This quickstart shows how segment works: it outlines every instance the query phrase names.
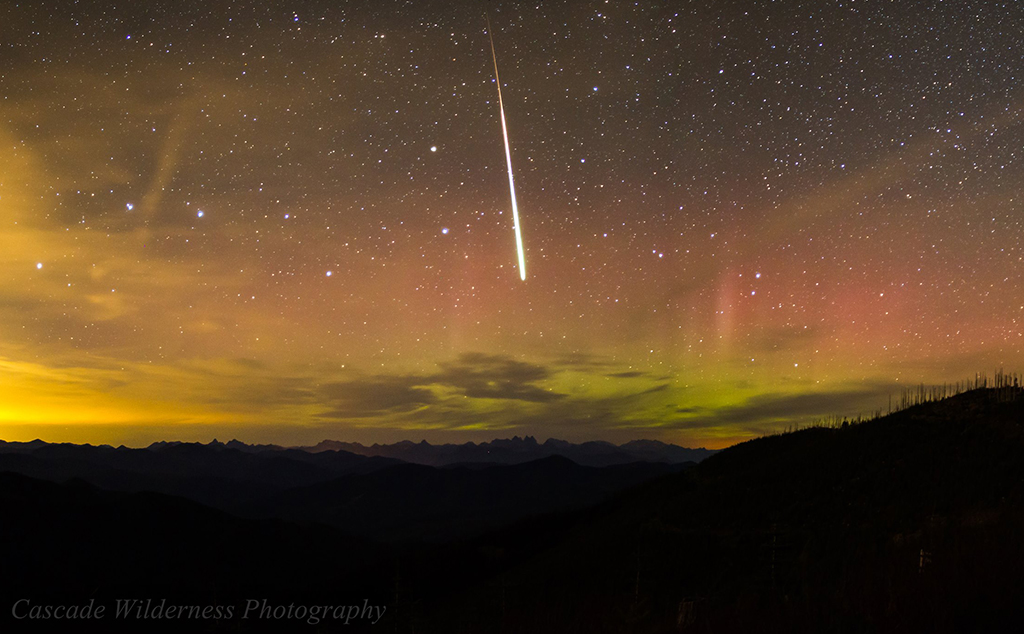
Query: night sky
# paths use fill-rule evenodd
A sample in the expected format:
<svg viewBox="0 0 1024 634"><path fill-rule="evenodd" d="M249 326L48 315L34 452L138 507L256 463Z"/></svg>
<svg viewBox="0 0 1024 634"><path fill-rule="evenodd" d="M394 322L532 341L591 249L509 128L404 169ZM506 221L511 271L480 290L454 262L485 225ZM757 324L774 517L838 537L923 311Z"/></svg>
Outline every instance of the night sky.
<svg viewBox="0 0 1024 634"><path fill-rule="evenodd" d="M829 414L871 413L909 384L945 382L1024 364L1024 88L1024 8L1015 2L730 1L664 2L126 2L3 2L0 20L0 439L140 444L161 440L228 440L304 444L321 440L465 442L528 434L572 440L654 438L691 446L719 447ZM521 282L485 7L489 12L502 86L528 274Z"/></svg>

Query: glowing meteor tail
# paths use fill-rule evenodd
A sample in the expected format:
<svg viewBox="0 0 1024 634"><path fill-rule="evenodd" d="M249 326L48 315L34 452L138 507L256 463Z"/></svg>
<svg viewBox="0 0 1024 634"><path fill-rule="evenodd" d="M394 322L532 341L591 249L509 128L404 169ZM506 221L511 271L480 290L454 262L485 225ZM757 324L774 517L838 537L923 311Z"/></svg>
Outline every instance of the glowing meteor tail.
<svg viewBox="0 0 1024 634"><path fill-rule="evenodd" d="M496 56L488 15L487 20L488 34L490 42L495 71L495 78L498 89L499 105L510 190L519 267L521 281L526 279L525 264L525 258L514 184L509 142L498 73Z"/></svg>

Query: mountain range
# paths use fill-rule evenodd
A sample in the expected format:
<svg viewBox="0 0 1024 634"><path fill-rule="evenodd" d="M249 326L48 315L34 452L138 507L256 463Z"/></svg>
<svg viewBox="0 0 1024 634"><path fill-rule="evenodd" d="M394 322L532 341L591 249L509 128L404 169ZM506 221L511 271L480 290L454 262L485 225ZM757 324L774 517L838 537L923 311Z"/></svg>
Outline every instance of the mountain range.
<svg viewBox="0 0 1024 634"><path fill-rule="evenodd" d="M551 438L540 444L533 436L517 437L510 439L499 439L478 444L474 443L432 445L424 441L418 443L404 441L392 444L365 446L360 444L326 440L314 446L302 448L312 452L338 450L364 456L387 457L417 464L436 466L465 463L496 464L516 464L553 456L565 457L580 465L600 467L637 462L661 462L672 464L700 461L716 452L702 448L693 449L651 440L637 440L618 445L601 441L592 441L576 444Z"/></svg>
<svg viewBox="0 0 1024 634"><path fill-rule="evenodd" d="M661 443L631 444L624 450L605 443L536 443L531 437L479 444L432 446L423 442L367 447L352 445L370 456L332 448L343 443L324 442L313 449L247 445L238 441L199 443L162 442L141 448L41 443L0 443L0 470L57 482L78 479L105 490L128 492L150 491L182 497L241 517L286 519L302 523L321 523L340 527L353 534L384 539L445 540L469 535L525 517L595 504L624 489L695 464L670 459L710 453ZM566 458L568 454L602 466L587 466ZM409 462L380 454L387 453L422 459ZM439 466L421 464L426 458Z"/></svg>
<svg viewBox="0 0 1024 634"><path fill-rule="evenodd" d="M9 605L20 596L51 602L137 596L239 606L256 596L281 604L364 600L387 606L387 614L373 630L404 632L630 632L634 634L764 632L1012 632L1024 621L1024 399L1024 389L977 389L856 424L842 422L760 438L726 449L696 464L639 463L589 468L557 456L516 464L428 466L331 450L243 450L225 445L162 444L142 451L34 443L5 445L0 468L0 631L37 631L40 625L12 622ZM146 622L145 631L292 631L307 624L237 619L199 623ZM186 491L218 486L260 493L231 511L151 489L151 483L175 483ZM114 631L111 623L60 623L67 632ZM309 631L372 629L324 622ZM126 622L126 631L139 631L140 622Z"/></svg>

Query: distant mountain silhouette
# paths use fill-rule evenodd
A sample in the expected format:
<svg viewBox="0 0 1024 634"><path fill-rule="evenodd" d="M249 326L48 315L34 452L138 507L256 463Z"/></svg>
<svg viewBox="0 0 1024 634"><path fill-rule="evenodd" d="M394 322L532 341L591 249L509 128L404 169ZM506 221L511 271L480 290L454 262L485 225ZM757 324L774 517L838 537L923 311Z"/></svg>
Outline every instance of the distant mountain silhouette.
<svg viewBox="0 0 1024 634"><path fill-rule="evenodd" d="M533 515L570 510L598 503L614 493L693 464L639 462L602 468L581 466L559 455L509 465L484 462L440 468L401 462L393 458L360 455L337 450L310 451L276 448L257 450L236 441L210 444L162 442L141 450L120 447L41 443L0 443L0 469L55 482L80 479L103 489L127 492L151 491L183 497L247 518L285 518L302 523L323 522L352 533L381 540L408 539L441 540L463 537ZM521 441L498 441L515 446Z"/></svg>
<svg viewBox="0 0 1024 634"><path fill-rule="evenodd" d="M315 446L302 448L312 452L335 450L366 456L377 456L393 458L412 463L434 466L468 463L518 464L552 456L562 456L584 466L598 467L639 462L660 462L675 464L701 461L716 452L702 448L692 449L650 440L633 441L619 446L607 442L593 441L576 444L553 438L539 444L533 436L517 437L510 439L499 439L478 444L474 443L432 445L424 441L417 443L406 441L385 445L366 446L356 443L326 440Z"/></svg>
<svg viewBox="0 0 1024 634"><path fill-rule="evenodd" d="M79 478L101 488L128 492L153 491L180 496L234 512L244 511L252 500L265 496L268 492L325 481L347 474L371 471L400 463L393 459L360 456L343 452L323 452L315 454L298 450L276 450L257 452L244 452L215 441L207 445L195 443L157 443L145 449L67 444L51 444L34 441L30 443L0 443L0 471L10 471L57 482Z"/></svg>
<svg viewBox="0 0 1024 634"><path fill-rule="evenodd" d="M199 472L193 485L239 486L262 493L238 503L241 513L274 513L281 520L240 517L161 493L104 491L79 479L51 483L12 473L0 473L0 631L16 631L9 615L14 596L51 600L145 596L239 604L251 596L308 603L366 596L388 604L388 616L374 631L435 633L460 632L728 633L735 632L1017 632L1024 615L1024 390L978 389L863 423L822 426L745 442L687 468L662 463L586 468L559 456L513 465L467 463L442 469L332 451L250 450L226 445L163 444L140 450L21 443L4 445L0 458L24 470L62 467L113 480L135 477L179 483L191 467ZM199 624L131 623L130 631L293 631L304 624L234 620ZM61 631L111 631L108 627L61 623ZM337 622L309 628L334 632ZM287 484L271 485L271 472Z"/></svg>

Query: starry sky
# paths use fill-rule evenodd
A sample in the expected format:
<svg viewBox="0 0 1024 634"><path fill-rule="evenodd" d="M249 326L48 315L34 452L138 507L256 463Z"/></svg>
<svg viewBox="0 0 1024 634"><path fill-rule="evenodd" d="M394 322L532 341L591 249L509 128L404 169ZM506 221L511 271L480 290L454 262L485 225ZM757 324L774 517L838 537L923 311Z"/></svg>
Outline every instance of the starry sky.
<svg viewBox="0 0 1024 634"><path fill-rule="evenodd" d="M653 438L690 446L720 447L826 415L871 413L907 385L952 381L1024 362L1024 130L1023 126L1024 8L1016 2L823 0L648 2L377 1L357 2L46 1L0 3L0 439L139 444L172 439L306 444L321 440L465 442L528 434L572 440ZM501 79L529 277L520 281L485 7L489 12Z"/></svg>

